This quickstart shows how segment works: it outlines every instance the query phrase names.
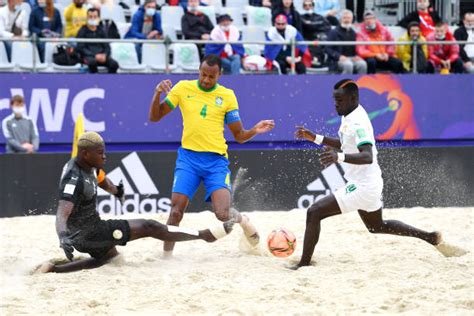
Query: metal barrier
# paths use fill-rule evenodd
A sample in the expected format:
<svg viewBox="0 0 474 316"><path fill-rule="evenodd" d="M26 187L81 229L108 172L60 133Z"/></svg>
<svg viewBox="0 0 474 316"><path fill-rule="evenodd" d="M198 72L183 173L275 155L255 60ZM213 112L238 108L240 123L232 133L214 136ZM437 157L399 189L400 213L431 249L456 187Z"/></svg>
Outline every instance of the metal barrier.
<svg viewBox="0 0 474 316"><path fill-rule="evenodd" d="M279 42L271 41L223 41L201 40L172 40L168 37L162 40L138 39L93 39L71 38L39 38L34 34L29 38L20 39L16 38L6 39L1 38L1 41L20 42L31 42L35 47L38 42L69 43L127 43L142 44L146 43L151 44L165 44L165 73L170 73L170 64L169 60L170 46L174 44L184 43L189 44L243 44L270 45L290 45L292 62L291 67L291 74L295 74L295 57L297 45L317 46L346 46L369 45L412 45L414 50L418 45L435 45L439 44L446 45L459 45L474 44L474 41L427 41L423 42L413 41L382 41L378 42L366 41L297 41L293 38L292 40ZM417 57L415 53L413 56L413 67L412 72L417 74ZM33 72L37 71L36 66L37 62L36 57L36 49L33 49Z"/></svg>

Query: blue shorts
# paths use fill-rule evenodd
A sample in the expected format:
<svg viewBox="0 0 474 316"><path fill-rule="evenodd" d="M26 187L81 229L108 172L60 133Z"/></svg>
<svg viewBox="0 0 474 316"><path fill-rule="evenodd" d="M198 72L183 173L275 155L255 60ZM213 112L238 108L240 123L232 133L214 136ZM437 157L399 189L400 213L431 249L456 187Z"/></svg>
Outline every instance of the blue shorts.
<svg viewBox="0 0 474 316"><path fill-rule="evenodd" d="M225 156L210 152L197 152L185 149L180 147L178 151L172 193L180 193L186 195L191 201L202 180L206 190L206 195L205 199L208 203L211 199L211 194L216 190L224 188L231 191L229 161Z"/></svg>

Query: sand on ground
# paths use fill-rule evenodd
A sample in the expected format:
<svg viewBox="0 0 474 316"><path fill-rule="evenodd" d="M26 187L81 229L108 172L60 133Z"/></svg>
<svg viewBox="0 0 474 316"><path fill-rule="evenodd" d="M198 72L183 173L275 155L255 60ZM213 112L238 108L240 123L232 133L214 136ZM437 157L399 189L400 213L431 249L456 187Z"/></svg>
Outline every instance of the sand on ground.
<svg viewBox="0 0 474 316"><path fill-rule="evenodd" d="M37 216L0 219L0 315L35 314L80 314L84 315L149 314L298 315L373 314L474 315L473 221L474 208L443 208L433 209L413 208L388 210L384 211L385 217L399 219L427 230L441 230L449 241L468 249L469 253L461 257L446 258L425 242L411 238L369 234L356 213L324 219L320 241L316 248L314 266L303 268L296 272L286 269L285 265L296 261L301 255L305 220L305 210L270 212L252 212L248 214L263 236L260 250L250 255L243 246L241 229L237 226L231 235L213 244L197 241L181 243L176 246L174 259L168 260L162 258L162 242L151 238L131 242L125 247L118 247L122 255L111 264L97 269L67 274L30 274L36 265L49 259L64 257L55 234L53 216ZM287 259L274 258L266 252L265 239L269 232L277 227L284 227L294 232L298 243L296 253ZM218 222L211 212L185 214L183 225L196 228L205 228ZM168 216L164 214L149 217L164 222Z"/></svg>

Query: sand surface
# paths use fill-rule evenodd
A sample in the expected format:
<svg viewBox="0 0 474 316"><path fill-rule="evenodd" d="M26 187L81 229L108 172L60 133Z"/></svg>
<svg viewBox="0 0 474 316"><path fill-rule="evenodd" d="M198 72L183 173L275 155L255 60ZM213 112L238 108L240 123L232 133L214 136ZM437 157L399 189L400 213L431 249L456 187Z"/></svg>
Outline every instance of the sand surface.
<svg viewBox="0 0 474 316"><path fill-rule="evenodd" d="M161 259L162 242L154 239L137 240L119 248L122 257L109 265L98 269L66 274L30 274L34 267L45 260L63 257L54 229L54 216L37 216L0 219L0 315L35 314L78 314L85 315L150 314L299 315L367 314L474 315L474 267L473 262L474 208L457 208L429 209L417 208L410 209L385 210L385 216L402 220L427 230L441 229L448 241L469 249L469 254L455 258L445 258L430 245L412 238L369 234L356 214L349 214L328 219L323 222L320 241L316 249L314 265L295 272L285 268L286 264L293 262L301 256L305 217L305 210L295 210L287 212L253 212L248 214L264 237L274 228L285 227L296 233L298 244L296 253L286 260L269 256L262 245L258 255L247 254L241 244L242 232L238 226L231 235L213 244L197 241L178 244L172 261ZM204 228L218 223L211 212L186 214L183 225L198 228ZM164 222L167 215L151 217Z"/></svg>

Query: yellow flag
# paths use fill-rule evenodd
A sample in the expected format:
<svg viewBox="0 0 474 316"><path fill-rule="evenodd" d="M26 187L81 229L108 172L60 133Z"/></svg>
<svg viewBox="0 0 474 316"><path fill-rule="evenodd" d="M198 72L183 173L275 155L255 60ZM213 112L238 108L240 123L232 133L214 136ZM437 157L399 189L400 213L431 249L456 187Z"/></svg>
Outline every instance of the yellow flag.
<svg viewBox="0 0 474 316"><path fill-rule="evenodd" d="M84 125L84 118L82 113L80 113L77 118L75 125L74 132L73 145L72 150L71 157L76 157L78 152L77 143L80 136L85 132Z"/></svg>

